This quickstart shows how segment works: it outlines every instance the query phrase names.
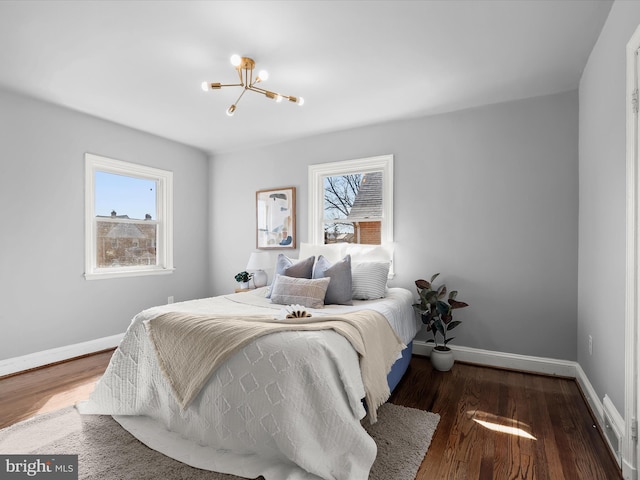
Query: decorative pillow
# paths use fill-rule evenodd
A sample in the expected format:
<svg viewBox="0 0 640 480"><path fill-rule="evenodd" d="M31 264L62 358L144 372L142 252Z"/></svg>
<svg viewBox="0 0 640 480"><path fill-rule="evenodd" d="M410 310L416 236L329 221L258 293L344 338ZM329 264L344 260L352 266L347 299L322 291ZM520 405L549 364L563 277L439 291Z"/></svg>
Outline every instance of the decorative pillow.
<svg viewBox="0 0 640 480"><path fill-rule="evenodd" d="M390 263L386 262L364 262L352 266L352 299L369 300L381 298L386 296L387 281Z"/></svg>
<svg viewBox="0 0 640 480"><path fill-rule="evenodd" d="M324 256L320 254L314 268L313 273L313 279L329 277L331 279L324 301L325 304L352 305L352 283L351 260L350 255L345 256L344 259L333 264Z"/></svg>
<svg viewBox="0 0 640 480"><path fill-rule="evenodd" d="M300 261L296 261L289 258L283 254L279 254L276 261L274 276L274 281L266 294L266 298L270 298L276 275L284 275L291 277L311 279L315 257L312 256Z"/></svg>
<svg viewBox="0 0 640 480"><path fill-rule="evenodd" d="M326 291L331 280L329 277L318 279L307 279L292 277L281 275L276 275L273 284L271 298L271 302L284 305L297 304L310 308L323 308Z"/></svg>
<svg viewBox="0 0 640 480"><path fill-rule="evenodd" d="M290 259L283 254L279 254L276 265L276 273L291 277L311 279L315 257L311 256L303 260L298 261L294 261Z"/></svg>

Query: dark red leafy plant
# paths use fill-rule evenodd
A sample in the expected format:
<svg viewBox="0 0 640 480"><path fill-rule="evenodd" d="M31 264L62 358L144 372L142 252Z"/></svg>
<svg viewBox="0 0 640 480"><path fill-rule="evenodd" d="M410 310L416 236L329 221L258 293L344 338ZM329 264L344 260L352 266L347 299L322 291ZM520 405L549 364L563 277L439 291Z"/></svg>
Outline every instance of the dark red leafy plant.
<svg viewBox="0 0 640 480"><path fill-rule="evenodd" d="M447 286L443 284L437 287L433 285L434 280L439 276L438 272L431 277L430 281L420 279L415 281L420 301L413 306L421 316L422 321L433 335L433 339L429 339L428 342L435 343L435 349L440 350L450 350L447 344L456 337L448 338L448 332L462 323L457 320L453 321L453 310L469 306L464 302L456 300L458 292L454 290L448 293L448 297L445 302L445 297L447 297ZM438 341L441 336L442 342Z"/></svg>

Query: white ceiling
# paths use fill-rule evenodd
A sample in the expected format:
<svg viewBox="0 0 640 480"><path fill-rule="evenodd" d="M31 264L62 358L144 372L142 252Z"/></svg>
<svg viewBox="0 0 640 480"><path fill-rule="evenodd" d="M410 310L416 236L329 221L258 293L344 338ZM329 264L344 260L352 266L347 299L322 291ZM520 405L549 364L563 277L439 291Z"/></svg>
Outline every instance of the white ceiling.
<svg viewBox="0 0 640 480"><path fill-rule="evenodd" d="M215 153L395 119L445 112L474 106L576 89L586 61L612 5L609 0L327 1L4 1L0 1L0 86ZM234 53L255 58L257 69L268 69L270 77L263 87L288 95L305 97L302 108L288 102L277 104L256 93L246 92L234 117L226 117L225 110L242 91L237 87L204 93L199 86L204 81L234 83L238 77L228 58Z"/></svg>

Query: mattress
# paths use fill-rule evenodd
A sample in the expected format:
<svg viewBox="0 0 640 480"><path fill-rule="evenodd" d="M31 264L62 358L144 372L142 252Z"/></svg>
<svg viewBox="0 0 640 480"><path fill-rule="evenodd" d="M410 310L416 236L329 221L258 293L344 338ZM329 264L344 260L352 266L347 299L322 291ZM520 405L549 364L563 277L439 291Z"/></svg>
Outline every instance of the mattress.
<svg viewBox="0 0 640 480"><path fill-rule="evenodd" d="M376 445L360 424L366 413L361 400L365 395L359 369L358 355L346 339L334 331L304 332L283 332L260 338L241 349L215 371L201 392L186 410L180 408L160 370L143 323L165 312L218 313L237 315L266 314L281 315L283 306L270 303L264 296L264 288L253 291L156 307L143 311L134 318L90 400L77 405L82 414L110 414L126 429L149 447L195 467L252 478L262 475L266 480L299 479L367 479L376 454ZM327 306L322 309L307 309L313 316L334 315L365 308L380 312L408 346L420 327L412 308L412 294L406 289L390 288L386 298L372 301L355 301L353 306Z"/></svg>

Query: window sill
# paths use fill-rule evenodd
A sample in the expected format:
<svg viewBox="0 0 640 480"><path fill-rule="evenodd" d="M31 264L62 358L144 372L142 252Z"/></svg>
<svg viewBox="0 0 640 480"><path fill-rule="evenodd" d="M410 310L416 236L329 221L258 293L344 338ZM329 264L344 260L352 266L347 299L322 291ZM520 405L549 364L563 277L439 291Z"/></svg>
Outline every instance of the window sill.
<svg viewBox="0 0 640 480"><path fill-rule="evenodd" d="M176 268L165 268L163 269L133 270L114 271L94 273L85 273L84 275L86 280L94 280L118 278L145 276L163 275L172 274Z"/></svg>

